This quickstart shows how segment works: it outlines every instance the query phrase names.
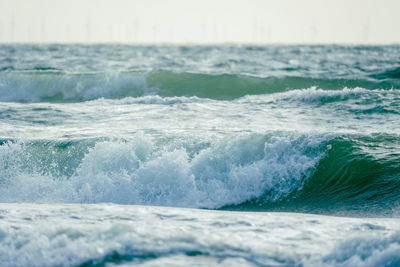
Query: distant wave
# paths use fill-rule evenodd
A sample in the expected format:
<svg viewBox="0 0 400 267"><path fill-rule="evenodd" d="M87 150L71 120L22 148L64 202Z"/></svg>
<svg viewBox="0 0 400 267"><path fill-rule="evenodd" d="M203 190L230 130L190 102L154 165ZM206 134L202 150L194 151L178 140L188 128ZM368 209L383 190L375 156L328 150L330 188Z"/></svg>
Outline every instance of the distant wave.
<svg viewBox="0 0 400 267"><path fill-rule="evenodd" d="M86 203L112 202L122 204L138 204L209 208L220 208L240 210L293 210L323 213L332 212L362 213L367 206L369 212L392 213L400 186L398 178L400 171L400 154L390 147L399 143L399 136L341 137L300 135L277 132L265 135L246 135L229 140L223 140L213 143L195 143L190 146L179 140L163 144L154 141L140 134L130 141L85 140L65 142L53 142L39 141L23 142L3 140L0 150L0 202L41 202Z"/></svg>
<svg viewBox="0 0 400 267"><path fill-rule="evenodd" d="M46 69L27 71L17 71L9 70L0 72L0 102L79 102L102 98L111 99L119 99L127 97L140 97L150 95L157 95L161 97L195 97L219 100L231 100L248 95L270 94L297 89L309 88L314 86L326 90L339 90L346 88L385 89L400 88L400 81L395 76L390 79L329 79L287 76L283 77L268 77L262 78L242 75L226 74L212 74L178 73L166 71L140 72L90 73L69 73Z"/></svg>
<svg viewBox="0 0 400 267"><path fill-rule="evenodd" d="M389 69L388 69L382 72L370 75L370 77L376 79L380 80L391 79L400 79L400 67L395 68Z"/></svg>

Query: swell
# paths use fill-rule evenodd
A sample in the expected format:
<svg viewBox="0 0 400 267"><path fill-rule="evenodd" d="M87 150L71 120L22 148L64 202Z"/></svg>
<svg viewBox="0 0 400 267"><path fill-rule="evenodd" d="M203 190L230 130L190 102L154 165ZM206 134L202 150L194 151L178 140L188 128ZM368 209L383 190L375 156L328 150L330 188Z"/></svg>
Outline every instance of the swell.
<svg viewBox="0 0 400 267"><path fill-rule="evenodd" d="M339 90L345 87L351 88L360 87L367 89L391 89L400 87L400 81L395 77L391 79L375 79L371 78L365 79L333 79L289 76L283 77L266 77L262 78L243 75L227 74L216 74L180 73L165 71L139 72L81 73L69 73L53 70L13 71L0 71L0 102L79 102L101 98L118 99L129 97L137 97L149 95L157 95L163 97L195 97L222 100L231 100L248 95L269 94L296 89L309 88L314 86L326 90Z"/></svg>
<svg viewBox="0 0 400 267"><path fill-rule="evenodd" d="M0 148L1 167L0 180L0 202L40 202L89 203L110 202L114 203L206 208L214 209L296 211L328 214L393 215L399 205L398 194L400 187L400 137L393 135L358 136L345 136L299 135L291 133L277 132L264 135L248 135L216 141L176 140L154 140L140 134L129 141L119 140L82 140L74 142L13 142L5 140Z"/></svg>

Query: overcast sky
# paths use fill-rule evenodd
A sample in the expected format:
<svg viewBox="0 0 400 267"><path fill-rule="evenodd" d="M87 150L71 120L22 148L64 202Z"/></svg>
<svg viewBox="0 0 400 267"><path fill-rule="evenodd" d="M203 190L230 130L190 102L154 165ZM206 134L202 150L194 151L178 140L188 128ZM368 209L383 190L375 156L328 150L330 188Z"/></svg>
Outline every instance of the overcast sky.
<svg viewBox="0 0 400 267"><path fill-rule="evenodd" d="M120 43L225 43L350 43L377 44L400 43L400 0L225 0L0 0L0 42L56 42L101 43L105 42Z"/></svg>

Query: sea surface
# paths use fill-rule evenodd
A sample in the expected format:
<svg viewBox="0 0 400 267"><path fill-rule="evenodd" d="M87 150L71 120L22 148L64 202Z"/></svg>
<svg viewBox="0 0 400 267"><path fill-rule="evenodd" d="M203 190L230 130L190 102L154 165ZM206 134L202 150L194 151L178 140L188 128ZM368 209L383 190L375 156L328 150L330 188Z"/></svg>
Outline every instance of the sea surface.
<svg viewBox="0 0 400 267"><path fill-rule="evenodd" d="M69 45L0 45L0 261L2 266L113 266L117 265L168 266L400 266L400 46L297 46L249 46L243 45L195 46Z"/></svg>

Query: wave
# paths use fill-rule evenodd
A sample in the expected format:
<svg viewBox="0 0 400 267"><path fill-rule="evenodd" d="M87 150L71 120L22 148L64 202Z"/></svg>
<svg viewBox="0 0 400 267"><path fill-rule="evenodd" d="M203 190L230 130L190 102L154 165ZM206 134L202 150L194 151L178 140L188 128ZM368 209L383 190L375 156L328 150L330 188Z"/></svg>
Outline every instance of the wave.
<svg viewBox="0 0 400 267"><path fill-rule="evenodd" d="M123 204L135 204L206 208L213 209L218 208L240 210L285 210L323 213L332 212L364 213L367 206L370 213L393 213L400 184L398 177L400 173L400 155L397 148L400 144L399 136L351 137L316 136L281 133L263 135L245 135L232 139L209 142L188 140L157 141L143 135L138 135L130 141L83 140L74 142L32 142L4 141L0 149L0 202L37 202L92 203L109 202Z"/></svg>
<svg viewBox="0 0 400 267"><path fill-rule="evenodd" d="M383 80L371 79L332 79L301 77L268 77L262 78L243 75L227 74L212 74L178 73L166 71L138 72L92 73L69 73L53 70L13 71L0 71L0 101L5 102L79 102L102 98L111 99L119 99L127 97L138 97L150 95L157 95L161 97L195 97L219 100L231 100L248 95L271 94L296 89L309 88L314 86L326 90L339 90L345 87L351 88L360 87L367 89L385 89L400 88L400 81L396 79L387 79Z"/></svg>
<svg viewBox="0 0 400 267"><path fill-rule="evenodd" d="M212 145L205 143L185 144L178 141L161 145L145 136L137 136L133 141L107 141L84 144L76 144L51 146L40 143L14 143L6 142L1 148L1 173L0 178L2 182L0 202L50 202L87 203L110 202L124 204L164 205L171 206L217 208L230 203L239 203L258 196L266 189L271 191L270 197L271 201L284 197L301 186L302 179L307 176L321 155L317 148L320 144L320 138L265 136L254 135L220 142Z"/></svg>
<svg viewBox="0 0 400 267"><path fill-rule="evenodd" d="M315 167L313 172L305 181L301 190L275 202L269 201L268 193L246 202L236 205L224 207L224 209L245 210L266 210L307 212L322 213L326 214L332 212L338 215L376 214L385 215L393 214L400 205L397 194L400 187L400 182L398 178L400 174L400 154L398 150L400 143L399 136L383 135L354 138L352 137L337 137L328 142L327 151Z"/></svg>
<svg viewBox="0 0 400 267"><path fill-rule="evenodd" d="M370 75L370 77L378 80L393 79L400 79L400 67L398 67L396 68L388 69L382 72Z"/></svg>
<svg viewBox="0 0 400 267"><path fill-rule="evenodd" d="M336 111L343 110L355 114L400 114L400 90L390 89L378 89L370 90L363 88L348 88L346 87L340 90L326 90L315 87L304 89L296 89L285 92L270 95L254 96L246 96L236 100L234 100L234 103L257 105L279 105L280 108L288 104L293 104L297 107L300 103L303 108L308 105L312 107L319 107L323 105L334 105L333 107Z"/></svg>

